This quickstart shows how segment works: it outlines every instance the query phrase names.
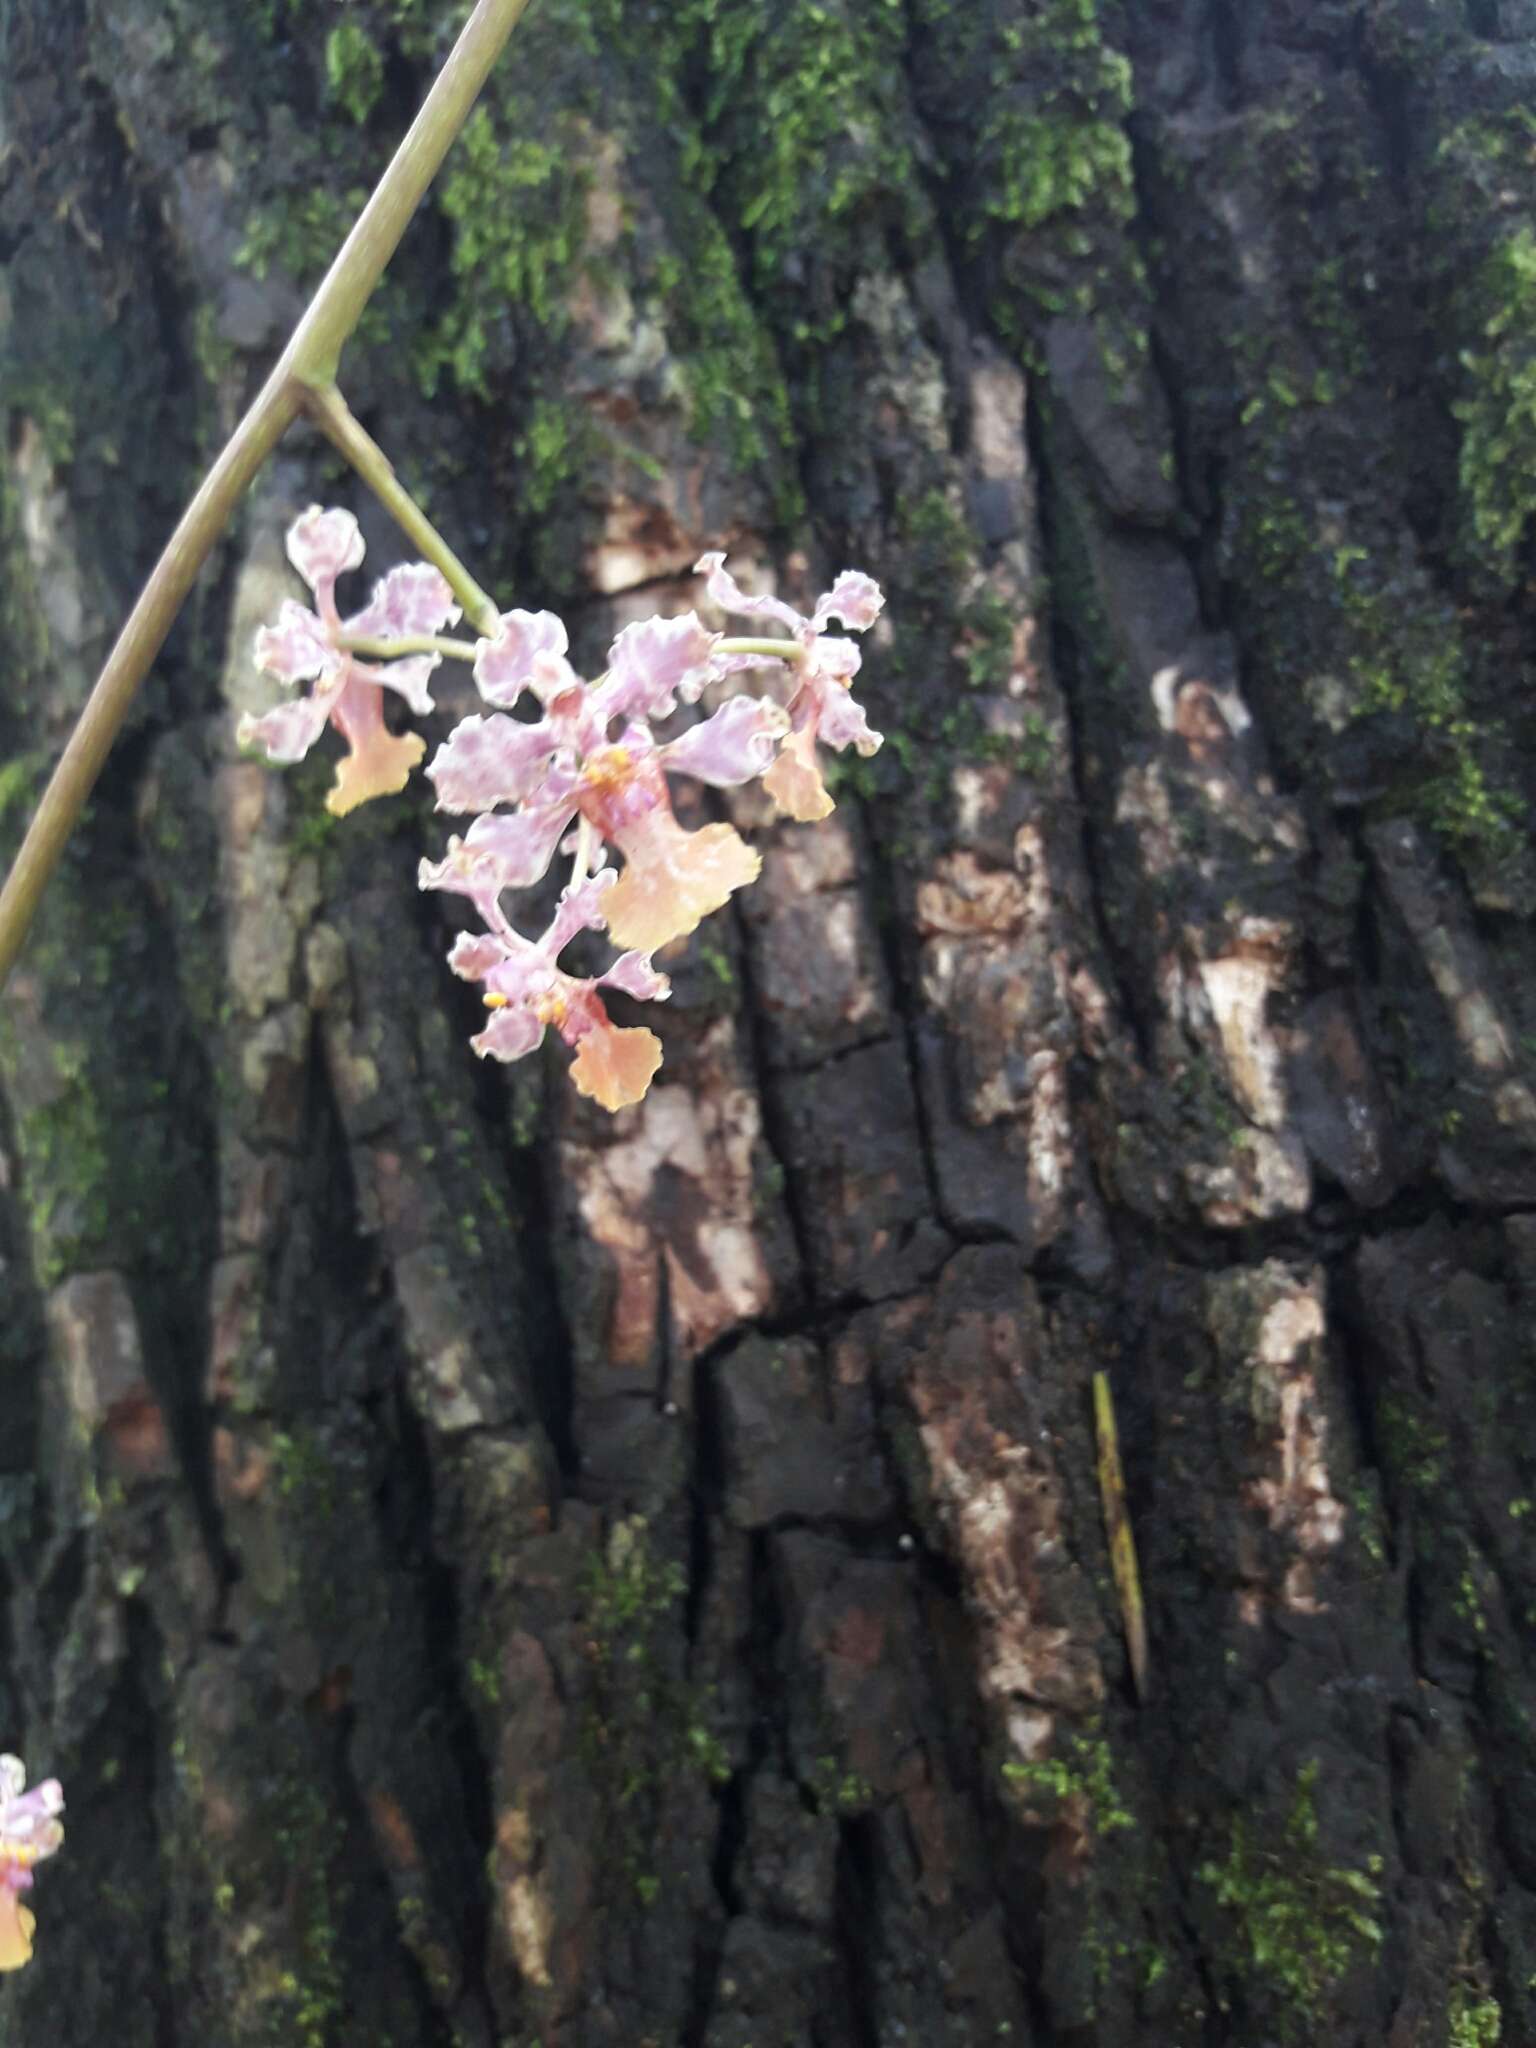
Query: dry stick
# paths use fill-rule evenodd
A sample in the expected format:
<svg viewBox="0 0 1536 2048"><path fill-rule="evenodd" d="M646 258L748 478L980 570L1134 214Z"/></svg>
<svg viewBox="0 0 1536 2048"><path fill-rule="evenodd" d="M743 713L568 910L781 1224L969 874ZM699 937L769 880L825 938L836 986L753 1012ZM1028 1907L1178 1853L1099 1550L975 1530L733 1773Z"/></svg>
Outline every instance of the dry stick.
<svg viewBox="0 0 1536 2048"><path fill-rule="evenodd" d="M530 0L480 0L427 98L322 283L278 363L186 510L122 629L54 771L0 894L0 988L4 985L33 921L40 898L145 676L158 653L197 575L262 463L317 388L332 386L343 348L408 224L474 104L486 77Z"/></svg>
<svg viewBox="0 0 1536 2048"><path fill-rule="evenodd" d="M1097 1445L1097 1470L1113 1576L1120 1606L1127 1649L1137 1700L1144 1704L1149 1697L1150 1673L1145 1613L1134 1534L1130 1518L1119 1450L1117 1425L1109 1377L1104 1371L1093 1373L1092 1386Z"/></svg>

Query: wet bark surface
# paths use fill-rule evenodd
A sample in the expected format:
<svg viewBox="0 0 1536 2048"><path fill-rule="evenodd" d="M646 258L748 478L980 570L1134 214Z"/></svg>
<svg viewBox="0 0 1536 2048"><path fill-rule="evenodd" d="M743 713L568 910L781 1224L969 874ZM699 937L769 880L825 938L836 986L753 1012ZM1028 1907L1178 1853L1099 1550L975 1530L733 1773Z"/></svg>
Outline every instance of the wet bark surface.
<svg viewBox="0 0 1536 2048"><path fill-rule="evenodd" d="M1286 2044L1482 2048L1536 2039L1536 1359L1536 1003L1530 510L1536 509L1536 14L1521 0L1186 4L1186 0L538 0L351 353L351 402L500 601L560 609L589 661L630 618L697 601L690 564L708 546L795 599L856 563L891 594L864 673L882 754L846 764L826 826L776 824L755 794L724 801L764 854L762 880L671 955L664 1070L645 1105L609 1120L548 1064L480 1068L442 904L413 885L445 833L420 787L333 825L320 760L280 775L236 754L235 718L268 703L250 637L290 588L282 529L312 499L355 504L379 568L401 549L324 448L298 435L270 468L159 663L0 1009L0 1740L66 1783L70 1841L38 1880L39 1958L0 1994L0 2041L142 2048L805 2048ZM419 97L458 19L434 1L3 0L0 834L11 847L129 598ZM1090 1387L1112 1381L1146 1603L1151 1675L1137 1700L1103 1526ZM453 674L431 739L472 705Z"/></svg>

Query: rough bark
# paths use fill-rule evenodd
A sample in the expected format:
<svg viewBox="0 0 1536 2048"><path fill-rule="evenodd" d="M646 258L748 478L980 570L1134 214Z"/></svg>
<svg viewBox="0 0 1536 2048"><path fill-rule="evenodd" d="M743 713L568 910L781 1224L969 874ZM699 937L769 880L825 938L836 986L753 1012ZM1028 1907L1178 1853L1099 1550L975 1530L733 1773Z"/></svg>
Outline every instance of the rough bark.
<svg viewBox="0 0 1536 2048"><path fill-rule="evenodd" d="M415 860L443 835L420 791L331 825L323 763L280 776L235 755L236 714L265 704L249 638L287 588L282 527L311 498L355 502L381 566L396 543L318 444L290 444L172 639L0 1015L0 1740L67 1784L70 1842L39 1880L40 1957L0 1994L0 2041L142 2048L647 2048L1329 2043L1467 2048L1536 2040L1536 1358L1536 993L1531 942L1536 334L1536 15L1525 0L626 0L540 0L352 352L349 395L489 588L567 614L589 656L629 617L692 600L689 565L716 544L798 596L855 562L891 591L866 695L886 750L844 774L826 827L776 826L753 797L729 802L765 852L760 884L676 952L660 1085L615 1121L577 1100L557 1065L481 1070ZM132 590L446 48L456 11L433 0L3 0L0 834L13 839ZM1112 1375L1148 1612L1150 1696L1133 1693L1096 1488L1091 1374Z"/></svg>

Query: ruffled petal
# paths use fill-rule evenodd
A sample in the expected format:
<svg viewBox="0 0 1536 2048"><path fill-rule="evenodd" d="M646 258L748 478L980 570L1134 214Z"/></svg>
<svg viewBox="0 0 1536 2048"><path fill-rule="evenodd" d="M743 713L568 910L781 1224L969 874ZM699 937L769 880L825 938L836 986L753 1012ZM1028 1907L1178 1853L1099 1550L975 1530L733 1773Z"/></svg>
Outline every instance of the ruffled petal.
<svg viewBox="0 0 1536 2048"><path fill-rule="evenodd" d="M652 618L625 626L610 647L608 678L601 694L607 716L658 718L672 713L678 697L693 703L713 676L711 656L719 636L706 630L694 612L670 619Z"/></svg>
<svg viewBox="0 0 1536 2048"><path fill-rule="evenodd" d="M462 813L489 811L499 804L517 802L531 794L541 781L555 748L555 738L547 721L527 725L500 713L487 717L472 713L461 722L438 750L426 771L436 790L438 810Z"/></svg>
<svg viewBox="0 0 1536 2048"><path fill-rule="evenodd" d="M563 655L552 651L542 651L535 656L526 686L549 711L558 705L562 716L574 715L587 696L586 687L582 679Z"/></svg>
<svg viewBox="0 0 1536 2048"><path fill-rule="evenodd" d="M657 806L628 831L614 835L628 863L607 900L608 928L614 944L648 954L695 929L702 918L722 906L734 890L755 881L762 861L729 824L713 824L691 834L679 826L669 807Z"/></svg>
<svg viewBox="0 0 1536 2048"><path fill-rule="evenodd" d="M438 633L460 618L460 609L444 576L428 563L414 563L397 566L375 585L369 605L344 623L343 631L357 637L391 638Z"/></svg>
<svg viewBox="0 0 1536 2048"><path fill-rule="evenodd" d="M425 751L425 742L419 734L391 735L383 721L381 690L354 672L331 707L331 718L348 742L349 752L337 765L334 788L327 794L326 809L334 816L343 816L368 799L400 792Z"/></svg>
<svg viewBox="0 0 1536 2048"><path fill-rule="evenodd" d="M504 941L492 934L474 934L462 932L457 935L448 955L448 964L453 972L466 980L480 981L507 958L509 949Z"/></svg>
<svg viewBox="0 0 1536 2048"><path fill-rule="evenodd" d="M574 813L574 804L560 800L546 803L530 802L511 812L481 815L470 827L463 842L469 851L491 857L501 874L501 889L528 887L543 877L564 830Z"/></svg>
<svg viewBox="0 0 1536 2048"><path fill-rule="evenodd" d="M616 988L639 1000L666 1000L671 995L671 984L667 976L655 970L648 955L633 951L625 953L603 974L597 978L597 985Z"/></svg>
<svg viewBox="0 0 1536 2048"><path fill-rule="evenodd" d="M437 890L464 895L471 900L487 925L500 923L499 899L504 883L501 863L488 851L471 847L455 834L450 837L444 859L436 864L422 858L418 866L418 887L422 890Z"/></svg>
<svg viewBox="0 0 1536 2048"><path fill-rule="evenodd" d="M404 697L412 711L419 716L429 715L435 708L428 684L430 678L442 661L438 654L407 657L383 664L354 662L355 672L374 683L393 690Z"/></svg>
<svg viewBox="0 0 1536 2048"><path fill-rule="evenodd" d="M288 598L281 605L276 626L262 626L255 635L254 656L257 668L287 683L294 684L316 677L339 665L339 656L324 637L321 622L312 611Z"/></svg>
<svg viewBox="0 0 1536 2048"><path fill-rule="evenodd" d="M785 602L771 595L747 596L724 567L726 556L722 553L707 553L695 565L695 573L707 575L707 592L712 601L728 613L773 618L797 634L809 624L804 617Z"/></svg>
<svg viewBox="0 0 1536 2048"><path fill-rule="evenodd" d="M341 687L338 677L336 690L318 689L310 695L281 704L259 716L243 715L237 726L237 743L243 748L259 747L271 763L292 764L304 758L323 732L329 720L332 704Z"/></svg>
<svg viewBox="0 0 1536 2048"><path fill-rule="evenodd" d="M681 772L718 787L736 786L757 778L772 765L777 741L788 729L789 721L782 708L770 700L742 696L728 700L717 712L659 751L667 772Z"/></svg>
<svg viewBox="0 0 1536 2048"><path fill-rule="evenodd" d="M834 616L840 618L846 627L856 631L864 631L874 624L884 606L884 598L878 582L862 572L846 570L837 577L832 586L818 601L811 623L818 632Z"/></svg>
<svg viewBox="0 0 1536 2048"><path fill-rule="evenodd" d="M834 685L821 692L816 728L820 741L840 751L852 744L861 755L868 756L876 752L883 742L883 736L869 727L864 710L843 687Z"/></svg>
<svg viewBox="0 0 1536 2048"><path fill-rule="evenodd" d="M662 1062L662 1046L654 1033L643 1027L617 1027L603 1020L581 1036L570 1075L578 1091L611 1112L640 1102Z"/></svg>
<svg viewBox="0 0 1536 2048"><path fill-rule="evenodd" d="M293 523L286 537L286 549L290 562L318 597L323 589L328 598L339 576L361 564L366 548L357 520L351 512L341 509L326 510L317 505L312 506Z"/></svg>
<svg viewBox="0 0 1536 2048"><path fill-rule="evenodd" d="M482 1057L489 1056L508 1063L521 1059L538 1047L544 1037L545 1025L531 1010L511 1003L494 1011L485 1029L471 1038L471 1046Z"/></svg>
<svg viewBox="0 0 1536 2048"><path fill-rule="evenodd" d="M514 610L502 616L496 638L478 642L474 665L475 680L483 697L497 708L511 709L530 682L536 657L542 653L564 656L569 645L564 623L553 613Z"/></svg>
<svg viewBox="0 0 1536 2048"><path fill-rule="evenodd" d="M25 1966L32 1958L35 1917L28 1908L21 1904L16 1892L8 1885L0 1884L0 1972L14 1971Z"/></svg>
<svg viewBox="0 0 1536 2048"><path fill-rule="evenodd" d="M828 816L835 809L817 764L814 731L807 727L790 735L773 766L763 778L763 787L784 815L802 822L815 822Z"/></svg>
<svg viewBox="0 0 1536 2048"><path fill-rule="evenodd" d="M840 636L820 634L813 643L807 665L807 672L811 677L846 685L862 666L862 654L856 643Z"/></svg>
<svg viewBox="0 0 1536 2048"><path fill-rule="evenodd" d="M605 868L578 885L563 890L554 918L540 942L540 947L552 965L558 958L559 954L580 931L603 927L607 914L607 897L617 878L613 870Z"/></svg>

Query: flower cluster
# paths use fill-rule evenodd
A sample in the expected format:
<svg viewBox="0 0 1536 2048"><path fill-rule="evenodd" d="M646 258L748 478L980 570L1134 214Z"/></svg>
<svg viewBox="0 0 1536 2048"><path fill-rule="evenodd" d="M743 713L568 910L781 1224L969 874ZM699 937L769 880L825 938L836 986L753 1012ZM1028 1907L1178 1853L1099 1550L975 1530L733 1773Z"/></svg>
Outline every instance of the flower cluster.
<svg viewBox="0 0 1536 2048"><path fill-rule="evenodd" d="M882 742L849 692L861 658L855 642L827 630L834 618L857 632L873 625L884 603L878 585L862 572L844 571L806 617L777 598L745 595L715 553L698 562L710 599L723 610L786 628L788 637L735 640L706 628L695 612L630 624L613 640L604 674L588 683L570 666L567 628L552 612L507 611L492 638L433 644L469 660L488 713L466 716L426 768L440 809L473 817L439 862L421 862L419 886L467 896L486 929L457 939L449 958L455 973L480 985L492 1019L472 1041L479 1053L511 1062L535 1049L551 1025L576 1054L571 1073L578 1089L611 1111L640 1100L661 1061L654 1033L611 1024L599 990L618 989L638 1000L665 999L670 987L651 959L757 877L761 859L726 822L686 830L674 813L667 777L680 773L723 789L757 780L791 819L819 820L833 808L818 765L818 744L872 754ZM288 682L318 678L312 693L242 726L275 760L297 759L331 720L353 746L329 803L335 811L402 784L423 743L384 731L380 686L397 688L418 709L438 654L408 653L455 615L446 584L424 565L391 572L366 612L342 623L333 599L335 577L361 559L362 541L349 514L312 510L290 532L288 553L315 593L318 615L287 604L277 628L258 636L257 661ZM753 668L789 676L787 701L734 695L674 740L658 741L652 726L723 678ZM535 941L513 930L501 899L541 881L559 850L572 854L575 868L550 927ZM603 974L582 980L559 967L559 954L584 930L604 930L620 956ZM354 650L363 641L371 654L403 656L366 668Z"/></svg>
<svg viewBox="0 0 1536 2048"><path fill-rule="evenodd" d="M58 1780L49 1780L25 1792L26 1772L20 1758L0 1754L0 1971L15 1971L31 1960L35 1917L20 1901L20 1895L32 1887L34 1864L54 1854L64 1841L64 1830L57 1817L65 1805Z"/></svg>
<svg viewBox="0 0 1536 2048"><path fill-rule="evenodd" d="M419 735L390 735L383 718L383 689L397 691L418 715L434 709L427 681L443 657L437 652L416 652L378 664L367 663L350 650L350 641L385 643L434 636L460 616L451 591L440 572L423 563L398 567L376 585L370 605L347 620L340 619L334 594L338 576L360 565L366 548L354 515L313 506L294 523L287 536L287 556L315 596L314 612L289 599L282 605L277 625L258 630L254 649L258 667L290 687L313 680L311 693L280 704L260 717L242 717L237 734L241 746L260 746L272 762L287 764L303 759L328 724L334 724L348 744L326 807L339 817L371 797L399 792L426 748Z"/></svg>

